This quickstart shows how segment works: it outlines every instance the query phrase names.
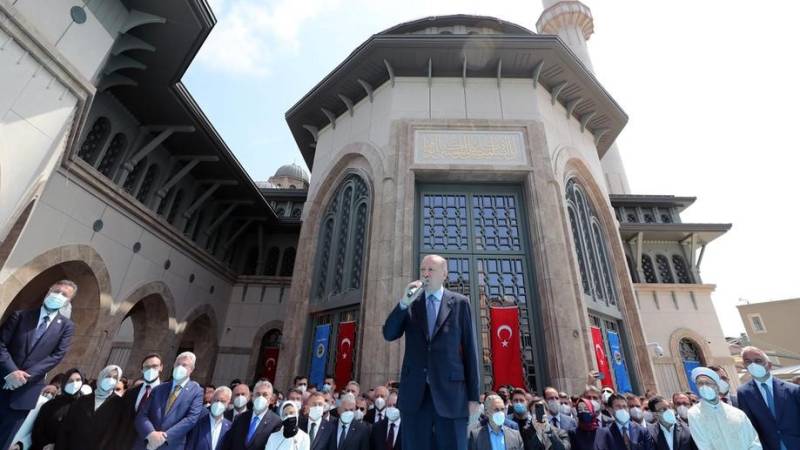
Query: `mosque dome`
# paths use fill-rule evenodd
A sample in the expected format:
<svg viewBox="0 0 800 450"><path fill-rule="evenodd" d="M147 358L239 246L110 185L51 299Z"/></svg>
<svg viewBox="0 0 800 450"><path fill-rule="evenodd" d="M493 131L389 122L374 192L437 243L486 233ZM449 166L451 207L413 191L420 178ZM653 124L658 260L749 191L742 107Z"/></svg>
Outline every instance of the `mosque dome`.
<svg viewBox="0 0 800 450"><path fill-rule="evenodd" d="M297 164L293 163L291 164L283 165L275 173L274 177L286 177L301 180L307 183L309 182L309 176L305 170Z"/></svg>

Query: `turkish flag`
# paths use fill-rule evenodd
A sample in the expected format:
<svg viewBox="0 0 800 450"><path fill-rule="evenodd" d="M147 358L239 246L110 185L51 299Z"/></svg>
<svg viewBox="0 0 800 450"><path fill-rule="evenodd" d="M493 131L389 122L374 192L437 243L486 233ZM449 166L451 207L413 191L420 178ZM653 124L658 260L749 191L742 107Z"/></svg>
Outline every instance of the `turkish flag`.
<svg viewBox="0 0 800 450"><path fill-rule="evenodd" d="M522 363L521 344L519 326L518 307L490 307L490 314L492 337L491 343L494 390L496 390L501 386L510 385L520 388L525 388Z"/></svg>
<svg viewBox="0 0 800 450"><path fill-rule="evenodd" d="M592 337L598 370L603 376L601 383L603 387L611 387L613 390L613 382L607 356L606 356L604 344L600 328L592 326L591 329Z"/></svg>
<svg viewBox="0 0 800 450"><path fill-rule="evenodd" d="M337 386L345 386L352 378L353 360L353 356L355 344L356 322L353 321L349 322L343 322L339 323L338 330L337 347L335 367L335 382Z"/></svg>
<svg viewBox="0 0 800 450"><path fill-rule="evenodd" d="M263 364L261 372L261 376L265 378L272 383L274 383L279 353L279 347L267 347L263 349Z"/></svg>

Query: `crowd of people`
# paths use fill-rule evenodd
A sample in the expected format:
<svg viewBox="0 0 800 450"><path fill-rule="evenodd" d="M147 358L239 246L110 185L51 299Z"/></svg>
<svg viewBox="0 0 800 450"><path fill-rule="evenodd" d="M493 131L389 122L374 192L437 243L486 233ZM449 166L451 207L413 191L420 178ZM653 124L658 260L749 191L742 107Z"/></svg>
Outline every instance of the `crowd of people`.
<svg viewBox="0 0 800 450"><path fill-rule="evenodd" d="M127 379L120 366L109 365L95 375L72 369L54 376L46 374L63 359L74 325L57 311L76 294L77 286L64 280L51 288L40 310L13 312L0 327L0 366L5 383L0 393L0 442L2 450L257 450L400 450L410 430L401 431L404 418L397 402L402 383L391 381L364 391L356 380L339 387L330 375L317 387L305 376L297 376L286 392L276 391L270 381L262 378L251 385L235 379L226 386L200 385L191 379L197 358L191 351L177 355L169 378L163 373L164 363L160 355L150 354L141 361L141 371ZM756 347L745 347L741 358L752 379L732 393L728 375L722 367L697 367L690 374L698 392L678 392L667 398L652 392L639 396L600 386L595 373L589 376L585 390L576 396L550 386L537 393L509 385L480 395L480 402L469 407L467 441L469 450L746 450L751 449L800 450L800 386L773 377L767 355Z"/></svg>

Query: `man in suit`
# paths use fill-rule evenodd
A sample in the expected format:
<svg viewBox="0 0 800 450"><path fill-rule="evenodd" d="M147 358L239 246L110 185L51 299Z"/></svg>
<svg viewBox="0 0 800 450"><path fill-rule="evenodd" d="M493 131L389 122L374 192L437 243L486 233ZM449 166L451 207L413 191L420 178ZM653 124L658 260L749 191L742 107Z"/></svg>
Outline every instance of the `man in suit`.
<svg viewBox="0 0 800 450"><path fill-rule="evenodd" d="M770 372L772 365L764 351L756 347L745 347L741 352L743 363L752 377L750 381L740 386L737 393L738 407L746 414L756 430L765 450L785 450L800 449L800 386L785 382L772 376Z"/></svg>
<svg viewBox="0 0 800 450"><path fill-rule="evenodd" d="M468 440L469 450L524 450L524 446L522 438L519 432L504 425L506 421L506 407L501 397L492 393L486 397L484 403L484 410L489 420L486 425L476 426L469 431Z"/></svg>
<svg viewBox="0 0 800 450"><path fill-rule="evenodd" d="M522 438L525 450L569 450L571 446L569 433L553 425L546 414L542 416L542 421L538 420L536 412L539 407L544 412L547 406L543 399L539 397L534 397L530 404L531 412L527 417L527 422L519 424L519 431Z"/></svg>
<svg viewBox="0 0 800 450"><path fill-rule="evenodd" d="M59 310L70 302L77 293L77 284L68 280L62 280L50 287L40 308L22 311L14 311L0 327L0 382L3 386L0 390L0 449L6 449L27 415L36 405L40 393L45 385L44 380L48 372L61 362L68 350L74 331L74 323L60 314Z"/></svg>
<svg viewBox="0 0 800 450"><path fill-rule="evenodd" d="M251 394L249 386L243 383L240 383L232 388L233 396L233 408L226 411L224 417L232 423L238 415L245 413L248 409L248 405L251 400Z"/></svg>
<svg viewBox="0 0 800 450"><path fill-rule="evenodd" d="M134 450L152 450L156 449L165 450L185 449L187 433L195 426L203 410L202 402L204 393L202 387L196 382L191 380L190 376L195 366L196 356L191 352L183 352L176 357L172 377L172 382L161 384L152 390L149 402L145 408L140 408L135 419L135 426L138 436L135 442Z"/></svg>
<svg viewBox="0 0 800 450"><path fill-rule="evenodd" d="M116 448L120 450L128 450L132 448L138 438L134 423L137 413L141 409L146 408L152 394L152 390L160 384L160 375L163 369L162 359L159 355L154 353L144 357L141 364L142 368L142 382L134 387L126 391L123 397L123 409L120 417L120 421L115 439Z"/></svg>
<svg viewBox="0 0 800 450"><path fill-rule="evenodd" d="M214 450L221 449L226 435L231 427L231 422L223 417L232 396L232 392L230 388L226 386L222 386L216 389L209 400L210 404L208 409L203 411L201 417L196 425L189 433L187 437L187 441L186 450Z"/></svg>
<svg viewBox="0 0 800 450"><path fill-rule="evenodd" d="M385 418L385 409L387 406L387 401L389 394L388 388L384 386L378 386L373 389L374 395L373 402L374 408L367 411L363 419L363 421L371 425L379 422Z"/></svg>
<svg viewBox="0 0 800 450"><path fill-rule="evenodd" d="M299 421L299 428L309 436L311 450L323 450L327 447L329 439L335 428L335 424L325 418L325 405L326 403L324 394L317 392L313 392L308 399L308 415L301 417Z"/></svg>
<svg viewBox="0 0 800 450"><path fill-rule="evenodd" d="M720 381L720 399L724 402L730 404L731 406L738 407L738 400L735 393L730 392L730 380L728 376L727 371L721 366L714 366L712 365L707 367L719 375Z"/></svg>
<svg viewBox="0 0 800 450"><path fill-rule="evenodd" d="M420 267L421 279L409 284L403 297L387 318L383 328L384 339L394 341L405 335L405 353L401 371L402 383L398 406L404 417L403 445L408 449L427 450L434 448L453 450L466 450L468 416L478 408L480 373L479 373L474 328L469 299L459 294L444 289L443 285L448 273L447 261L437 254L423 257Z"/></svg>
<svg viewBox="0 0 800 450"><path fill-rule="evenodd" d="M577 422L573 418L566 414L562 413L560 393L555 388L551 387L546 387L544 391L544 397L547 407L547 422L553 426L569 433L573 432L577 427Z"/></svg>
<svg viewBox="0 0 800 450"><path fill-rule="evenodd" d="M342 395L340 405L338 409L339 415L339 419L333 423L337 429L332 432L328 443L327 450L369 450L370 440L370 426L362 421L355 420L355 398L351 393Z"/></svg>
<svg viewBox="0 0 800 450"><path fill-rule="evenodd" d="M371 450L402 450L402 437L400 432L401 422L400 411L396 408L397 395L393 392L387 400L387 405L385 409L384 419L373 425L370 437L370 446Z"/></svg>
<svg viewBox="0 0 800 450"><path fill-rule="evenodd" d="M648 401L648 408L655 416L658 422L646 425L654 443L655 450L698 450L691 436L688 426L678 419L675 411L671 409L669 403L663 397L655 396Z"/></svg>
<svg viewBox="0 0 800 450"><path fill-rule="evenodd" d="M594 446L594 450L654 450L653 440L649 432L642 426L630 420L630 415L626 398L620 394L614 393L608 397L607 405L613 415L614 421L607 427L599 428L595 437Z"/></svg>
<svg viewBox="0 0 800 450"><path fill-rule="evenodd" d="M280 417L269 409L269 403L273 393L273 387L270 382L263 380L256 383L253 390L252 409L236 417L222 447L223 450L263 450L271 434L281 428L282 424Z"/></svg>

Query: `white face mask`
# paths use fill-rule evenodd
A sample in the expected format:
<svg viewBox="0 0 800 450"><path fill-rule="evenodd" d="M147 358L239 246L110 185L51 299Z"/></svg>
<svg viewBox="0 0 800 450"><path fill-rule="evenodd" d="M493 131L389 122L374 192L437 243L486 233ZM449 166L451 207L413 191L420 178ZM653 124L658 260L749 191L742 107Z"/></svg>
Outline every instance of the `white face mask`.
<svg viewBox="0 0 800 450"><path fill-rule="evenodd" d="M244 395L237 395L234 399L234 400L233 404L235 408L240 409L241 409L246 406L246 405L248 401L247 397Z"/></svg>
<svg viewBox="0 0 800 450"><path fill-rule="evenodd" d="M599 414L601 409L601 407L600 403L596 400L591 400L595 414Z"/></svg>
<svg viewBox="0 0 800 450"><path fill-rule="evenodd" d="M492 421L497 427L501 426L505 423L506 415L503 411L499 411L492 414Z"/></svg>
<svg viewBox="0 0 800 450"><path fill-rule="evenodd" d="M362 420L364 416L364 412L363 412L360 410L356 410L355 413L355 419L356 421L360 421Z"/></svg>
<svg viewBox="0 0 800 450"><path fill-rule="evenodd" d="M303 384L301 384L297 386L297 388L301 393L305 393L307 389L307 385Z"/></svg>
<svg viewBox="0 0 800 450"><path fill-rule="evenodd" d="M606 391L604 392L603 392L601 397L604 404L606 404L608 400L612 394L610 392Z"/></svg>
<svg viewBox="0 0 800 450"><path fill-rule="evenodd" d="M91 386L87 385L89 384L84 384L80 389L81 394L84 395L89 395L93 393Z"/></svg>
<svg viewBox="0 0 800 450"><path fill-rule="evenodd" d="M211 415L216 418L220 416L225 412L226 408L225 404L222 402L218 401L211 404L210 411Z"/></svg>
<svg viewBox="0 0 800 450"><path fill-rule="evenodd" d="M344 411L340 416L340 421L344 424L350 424L353 420L355 416L355 415L354 411Z"/></svg>
<svg viewBox="0 0 800 450"><path fill-rule="evenodd" d="M259 413L259 414L265 410L266 410L267 406L268 406L268 402L266 398L262 396L258 396L253 399L253 406L254 412Z"/></svg>
<svg viewBox="0 0 800 450"><path fill-rule="evenodd" d="M670 426L675 424L677 419L675 413L672 409L667 409L661 413L659 417L662 424L667 425L665 426Z"/></svg>
<svg viewBox="0 0 800 450"><path fill-rule="evenodd" d="M561 409L561 413L567 415L572 415L572 408L567 404L561 404L560 409Z"/></svg>
<svg viewBox="0 0 800 450"><path fill-rule="evenodd" d="M638 407L632 407L634 408L630 408L630 417L634 420L638 422L640 422L643 418L644 414L642 409Z"/></svg>
<svg viewBox="0 0 800 450"><path fill-rule="evenodd" d="M146 383L151 383L155 381L158 377L160 372L156 369L152 368L149 368L143 371L143 378Z"/></svg>
<svg viewBox="0 0 800 450"><path fill-rule="evenodd" d="M66 384L63 391L69 395L73 395L80 390L83 384L80 380L76 380Z"/></svg>
<svg viewBox="0 0 800 450"><path fill-rule="evenodd" d="M315 421L319 420L324 412L324 407L320 406L314 406L309 409L309 418L313 421Z"/></svg>
<svg viewBox="0 0 800 450"><path fill-rule="evenodd" d="M172 375L174 381L181 382L188 376L188 370L183 366L178 365L174 367Z"/></svg>
<svg viewBox="0 0 800 450"><path fill-rule="evenodd" d="M616 421L623 425L627 424L629 421L631 416L630 415L628 410L625 409L615 410L614 415Z"/></svg>
<svg viewBox="0 0 800 450"><path fill-rule="evenodd" d="M685 421L688 417L688 407L684 405L681 405L677 407L677 412L680 418L681 417Z"/></svg>
<svg viewBox="0 0 800 450"><path fill-rule="evenodd" d="M386 408L386 412L385 413L388 420L392 422L396 422L400 417L400 410L395 407L390 406Z"/></svg>
<svg viewBox="0 0 800 450"><path fill-rule="evenodd" d="M755 378L759 379L764 378L767 374L767 368L760 364L752 363L747 366L748 372Z"/></svg>
<svg viewBox="0 0 800 450"><path fill-rule="evenodd" d="M375 408L377 408L379 410L383 410L386 404L385 398L379 397L377 398L376 398L374 402Z"/></svg>
<svg viewBox="0 0 800 450"><path fill-rule="evenodd" d="M561 403L557 400L550 400L547 402L547 406L548 412L552 415L556 415L560 412L561 408Z"/></svg>

